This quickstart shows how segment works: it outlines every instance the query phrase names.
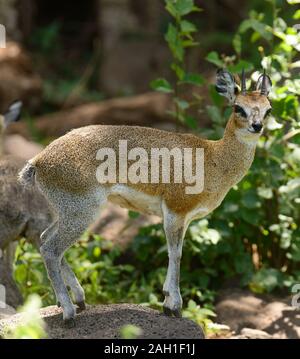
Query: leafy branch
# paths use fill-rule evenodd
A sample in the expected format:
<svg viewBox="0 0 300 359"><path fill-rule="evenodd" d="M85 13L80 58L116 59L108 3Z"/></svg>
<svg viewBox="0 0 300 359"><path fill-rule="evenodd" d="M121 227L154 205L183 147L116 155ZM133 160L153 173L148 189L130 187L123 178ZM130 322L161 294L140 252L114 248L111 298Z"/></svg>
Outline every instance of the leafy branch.
<svg viewBox="0 0 300 359"><path fill-rule="evenodd" d="M157 79L151 82L152 89L165 93L173 94L172 100L173 99L175 110L169 112L178 122L183 123L194 129L197 128L197 123L194 117L190 116L188 113L189 108L193 105L181 96L180 87L185 84L196 86L202 86L204 82L203 78L200 74L186 72L186 61L187 49L198 45L194 38L197 28L195 24L185 18L191 14L202 10L194 4L194 0L165 0L166 5L166 9L173 19L168 25L168 29L165 35L165 39L171 52L173 59L170 67L176 77L172 85L167 79L161 78Z"/></svg>

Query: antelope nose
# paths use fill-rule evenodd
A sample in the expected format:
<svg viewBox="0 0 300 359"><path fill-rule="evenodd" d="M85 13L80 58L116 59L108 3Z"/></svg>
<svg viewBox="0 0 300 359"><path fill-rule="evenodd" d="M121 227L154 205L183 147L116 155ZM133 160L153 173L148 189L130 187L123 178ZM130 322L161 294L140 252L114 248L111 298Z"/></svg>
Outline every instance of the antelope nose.
<svg viewBox="0 0 300 359"><path fill-rule="evenodd" d="M255 132L259 133L261 130L263 126L261 123L253 123L252 126Z"/></svg>

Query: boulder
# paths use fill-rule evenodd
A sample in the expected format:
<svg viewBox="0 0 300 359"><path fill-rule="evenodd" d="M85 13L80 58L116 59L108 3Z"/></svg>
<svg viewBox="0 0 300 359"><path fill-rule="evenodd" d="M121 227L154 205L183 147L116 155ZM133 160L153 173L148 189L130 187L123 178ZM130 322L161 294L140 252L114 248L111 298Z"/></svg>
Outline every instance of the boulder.
<svg viewBox="0 0 300 359"><path fill-rule="evenodd" d="M291 339L300 339L300 311L290 305L292 298L279 298L268 295L258 295L246 290L236 289L231 289L219 292L219 299L216 306L217 322L228 325L237 335L248 336L253 334L249 333L249 328L265 332L274 338Z"/></svg>
<svg viewBox="0 0 300 359"><path fill-rule="evenodd" d="M243 328L241 331L240 335L237 335L230 338L233 339L270 339L274 338L269 334L264 331L250 328Z"/></svg>
<svg viewBox="0 0 300 359"><path fill-rule="evenodd" d="M0 113L3 113L13 101L19 99L23 101L26 107L37 108L41 100L42 90L42 82L40 77L34 71L29 54L16 42L7 42L6 48L0 48Z"/></svg>
<svg viewBox="0 0 300 359"><path fill-rule="evenodd" d="M4 139L4 153L18 157L24 160L28 160L32 158L40 152L41 152L43 148L44 147L34 142L26 140L25 138L19 135L15 134L15 135L6 136Z"/></svg>
<svg viewBox="0 0 300 359"><path fill-rule="evenodd" d="M5 258L0 258L0 277L1 275L0 282L0 302L6 304L5 308L2 308L4 311L8 305L15 308L22 304L23 300L22 296L19 289L16 284L12 276L12 272L9 265L7 263L4 259ZM1 305L0 305L1 308L3 306ZM3 296L4 298L1 297Z"/></svg>
<svg viewBox="0 0 300 359"><path fill-rule="evenodd" d="M55 306L51 306L40 310L40 314L46 324L46 331L49 339L115 339L122 338L121 332L121 328L129 324L139 327L141 331L138 337L140 339L204 339L204 332L197 324L185 318L171 318L166 316L158 311L140 305L128 304L113 304L107 305L88 306L86 310L77 314L75 327L68 329L63 324L61 309ZM6 319L0 320L0 337L5 329L12 328L22 323L22 314L16 314Z"/></svg>
<svg viewBox="0 0 300 359"><path fill-rule="evenodd" d="M9 305L5 305L5 307L2 307L2 305L0 305L0 320L10 318L8 317L12 317L11 316L16 314L16 310L10 306Z"/></svg>

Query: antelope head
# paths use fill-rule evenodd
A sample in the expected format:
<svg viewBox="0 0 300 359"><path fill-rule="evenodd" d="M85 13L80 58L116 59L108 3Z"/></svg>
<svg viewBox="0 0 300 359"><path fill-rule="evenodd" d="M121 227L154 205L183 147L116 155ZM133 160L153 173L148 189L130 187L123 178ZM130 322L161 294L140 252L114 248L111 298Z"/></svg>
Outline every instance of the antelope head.
<svg viewBox="0 0 300 359"><path fill-rule="evenodd" d="M238 137L249 141L257 139L262 133L265 120L271 111L271 105L268 97L272 84L271 80L265 72L259 77L254 90L252 91L247 91L246 86L246 80L244 70L240 80L241 85L239 90L238 84L233 75L226 70L222 69L217 72L216 90L219 94L226 97L231 105L233 106L233 118L236 129L236 133Z"/></svg>

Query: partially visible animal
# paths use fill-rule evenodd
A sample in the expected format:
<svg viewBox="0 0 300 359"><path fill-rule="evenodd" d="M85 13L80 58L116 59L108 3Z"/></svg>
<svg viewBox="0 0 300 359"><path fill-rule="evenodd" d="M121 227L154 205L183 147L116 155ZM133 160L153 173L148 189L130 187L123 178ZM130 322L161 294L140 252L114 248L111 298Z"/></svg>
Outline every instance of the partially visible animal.
<svg viewBox="0 0 300 359"><path fill-rule="evenodd" d="M33 189L25 188L18 182L17 177L18 173L25 163L24 160L14 156L4 155L1 151L0 162L0 250L1 254L0 259L0 284L4 286L6 290L6 303L14 307L16 307L22 303L22 296L13 279L13 264L16 242L23 237L35 244L38 249L40 246L40 237L42 232L48 227L52 220L48 205L45 199L41 193ZM2 117L0 114L0 148L2 148L3 139L5 128L11 123L19 120L22 104L18 101L11 105L6 113Z"/></svg>
<svg viewBox="0 0 300 359"><path fill-rule="evenodd" d="M243 178L253 162L256 146L271 108L268 96L271 86L271 79L265 74L260 77L254 91L247 92L245 76L243 72L241 91L232 74L225 70L221 70L217 73L216 90L228 99L234 110L226 126L223 138L214 142L189 134L173 133L145 127L113 126L89 126L74 130L53 142L39 154L28 162L20 174L20 180L26 185L39 188L48 200L55 213L55 219L42 235L42 245L40 249L56 296L63 309L63 318L67 325L73 326L76 311L68 292L66 284L70 286L77 304L84 308L84 292L77 279L64 258L65 251L72 246L97 215L100 208L109 200L127 208L146 213L156 214L162 217L168 246L169 262L167 275L163 288L165 297L164 312L168 315L180 316L182 301L179 288L180 262L184 237L187 227L192 220L204 217L220 205L229 190ZM139 180L133 181L120 179L123 174L118 173L116 183L102 182L96 176L99 165L97 155L101 149L108 149L117 154L121 140L128 140L128 150L142 148L150 157L152 148L166 149L170 151L174 149L204 149L204 187L202 192L194 194L185 193L187 183L174 181L170 183L157 182L143 183ZM195 161L189 168L195 170ZM117 160L119 168L123 163ZM164 168L160 168L160 173L164 173ZM158 167L163 167L161 160Z"/></svg>

